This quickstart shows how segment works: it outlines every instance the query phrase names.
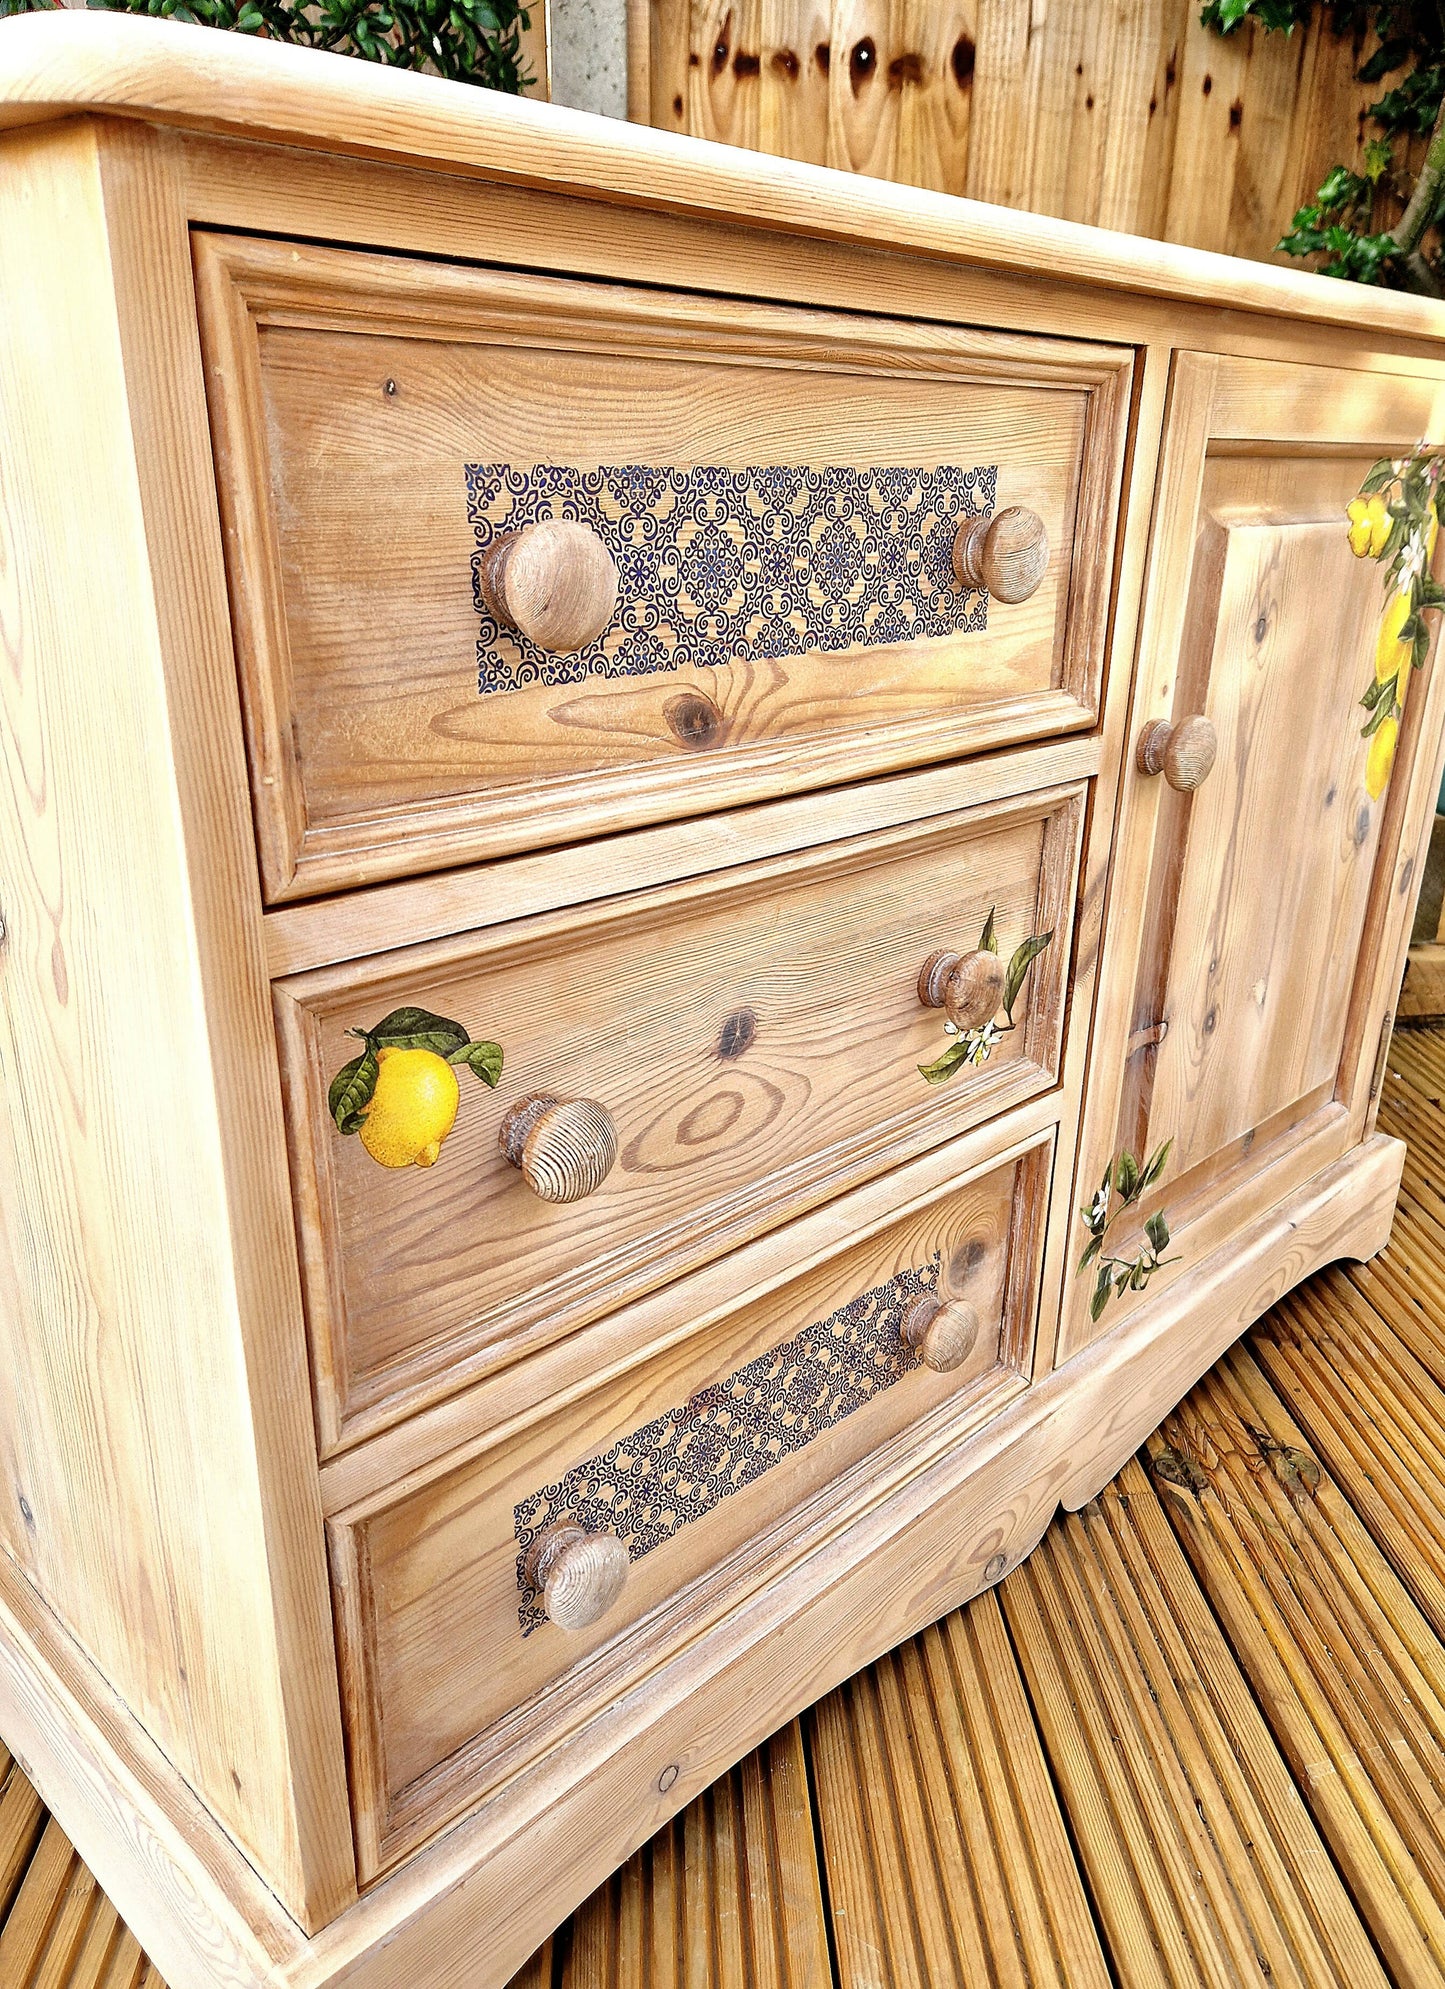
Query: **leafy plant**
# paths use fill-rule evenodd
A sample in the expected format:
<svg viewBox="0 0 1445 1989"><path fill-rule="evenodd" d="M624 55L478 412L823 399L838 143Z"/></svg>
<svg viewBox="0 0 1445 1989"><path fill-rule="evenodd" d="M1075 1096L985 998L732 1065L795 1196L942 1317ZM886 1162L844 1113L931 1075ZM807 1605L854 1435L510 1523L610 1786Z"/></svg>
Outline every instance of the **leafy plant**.
<svg viewBox="0 0 1445 1989"><path fill-rule="evenodd" d="M1445 267L1441 258L1439 232L1445 198L1445 129L1441 120L1445 95L1445 12L1437 0L1331 0L1321 11L1335 35L1375 44L1356 76L1368 85L1399 77L1366 110L1383 135L1366 142L1361 173L1339 163L1331 168L1312 200L1300 207L1278 247L1289 255L1316 259L1321 273L1363 283L1384 284L1437 296L1445 295ZM1200 17L1204 25L1228 35L1252 19L1266 32L1290 33L1315 17L1315 0L1207 0ZM1396 146L1429 135L1424 164L1411 185ZM1391 227L1377 225L1390 208L1404 208Z"/></svg>
<svg viewBox="0 0 1445 1989"><path fill-rule="evenodd" d="M408 1006L392 1011L370 1030L349 1030L364 1043L363 1053L346 1064L331 1081L327 1108L342 1135L359 1133L374 1095L380 1071L379 1053L386 1048L426 1050L453 1066L464 1066L491 1089L499 1082L503 1060L502 1046L490 1041L474 1041L461 1024L418 1007Z"/></svg>
<svg viewBox="0 0 1445 1989"><path fill-rule="evenodd" d="M1001 1039L1016 1028L1013 1011L1033 961L1049 946L1054 935L1052 931L1025 939L1012 954L1004 978L1002 1007L1006 1023L1001 1027L993 1017L980 1026L959 1032L951 1021L944 1024L945 1033L956 1038L940 1056L930 1064L918 1066L921 1075L931 1084L943 1084L962 1067L983 1065ZM998 953L995 920L996 907L991 907L979 941L979 952Z"/></svg>
<svg viewBox="0 0 1445 1989"><path fill-rule="evenodd" d="M205 25L352 56L389 66L418 70L515 94L533 79L523 70L520 37L530 24L528 9L517 0L86 0L89 6ZM61 0L0 0L0 17L53 9Z"/></svg>
<svg viewBox="0 0 1445 1989"><path fill-rule="evenodd" d="M1178 1260L1164 1257L1171 1235L1163 1209L1155 1210L1143 1223L1144 1243L1131 1259L1106 1254L1107 1237L1122 1214L1137 1204L1162 1175L1173 1140L1165 1141L1142 1166L1126 1148L1111 1161L1093 1198L1079 1212L1091 1239L1077 1266L1078 1276L1095 1266L1095 1285L1090 1302L1091 1319L1097 1323L1111 1297L1121 1297L1127 1290L1143 1291L1154 1273L1164 1264Z"/></svg>

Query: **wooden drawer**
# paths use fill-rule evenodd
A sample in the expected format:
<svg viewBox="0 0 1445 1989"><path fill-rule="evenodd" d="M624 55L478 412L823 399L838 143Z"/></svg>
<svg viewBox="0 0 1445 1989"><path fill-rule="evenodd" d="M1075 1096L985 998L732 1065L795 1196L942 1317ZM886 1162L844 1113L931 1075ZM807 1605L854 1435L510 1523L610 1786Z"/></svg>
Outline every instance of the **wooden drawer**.
<svg viewBox="0 0 1445 1989"><path fill-rule="evenodd" d="M323 1452L354 1441L850 1186L1048 1087L1057 1074L1084 790L1080 784L915 821L660 888L290 977L275 984ZM379 1166L370 1131L343 1138L328 1110L328 1089L361 1048L354 1035L409 1007L459 1024L459 1034L499 1042L505 1062L495 1093L461 1070L460 1110L433 1166ZM950 1046L942 1012L920 1004L919 970L936 948L975 949L991 909L1003 960L1031 935L1054 934L1022 983L1012 1032L936 1086L919 1072ZM534 1095L592 1102L580 1128L560 1130L561 1163L610 1122L615 1162L591 1193L567 1203L541 1199L537 1169L513 1166L499 1144L513 1108Z"/></svg>
<svg viewBox="0 0 1445 1989"><path fill-rule="evenodd" d="M901 768L1094 722L1132 358L1117 348L772 308L283 243L200 236L196 247L202 326L263 876L270 902ZM487 598L488 555L499 539L555 516L582 522L618 572L617 605L598 635L561 654L556 604L591 559L572 547L541 587L551 619L537 638L501 624ZM1050 546L1041 581L1020 601L988 561L995 592L959 584L951 559L960 522L1014 507L1036 514Z"/></svg>
<svg viewBox="0 0 1445 1989"><path fill-rule="evenodd" d="M360 1869L371 1878L580 1721L600 1711L671 1649L700 1635L737 1598L825 1545L844 1523L1005 1404L1026 1385L1053 1136L1046 1130L885 1213L807 1270L752 1294L742 1263L733 1300L668 1345L567 1401L479 1440L468 1452L334 1517L331 1529ZM584 1593L596 1619L563 1629L528 1576L547 1538L616 1562L610 1582ZM956 1330L948 1372L933 1372L906 1343L909 1306L932 1293Z"/></svg>

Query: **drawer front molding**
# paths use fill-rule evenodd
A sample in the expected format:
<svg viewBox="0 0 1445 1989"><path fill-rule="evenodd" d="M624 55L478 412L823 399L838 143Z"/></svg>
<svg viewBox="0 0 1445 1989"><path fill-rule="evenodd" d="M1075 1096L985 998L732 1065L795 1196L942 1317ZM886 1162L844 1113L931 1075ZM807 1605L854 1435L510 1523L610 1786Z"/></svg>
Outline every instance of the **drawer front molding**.
<svg viewBox="0 0 1445 1989"><path fill-rule="evenodd" d="M954 1147L952 1165L937 1161L864 1191L673 1290L668 1304L683 1330L655 1339L647 1306L613 1336L614 1358L594 1360L595 1380L555 1391L537 1369L493 1378L477 1396L477 1436L334 1511L328 1525L341 1638L358 1850L364 1878L375 1877L616 1698L676 1649L697 1643L740 1597L795 1568L859 1511L976 1431L1026 1389L1032 1371L1052 1127L1029 1130L1018 1120ZM940 1309L968 1328L945 1358L912 1328L916 1311Z"/></svg>
<svg viewBox="0 0 1445 1989"><path fill-rule="evenodd" d="M542 1533L569 1521L588 1533L609 1532L622 1541L634 1563L839 1423L924 1363L903 1339L903 1317L911 1300L938 1291L942 1260L937 1249L924 1264L906 1269L864 1292L815 1324L649 1422L516 1505L514 1517L518 1552L519 1621L525 1637L548 1621L534 1580L531 1550Z"/></svg>
<svg viewBox="0 0 1445 1989"><path fill-rule="evenodd" d="M1134 353L1129 348L655 291L286 242L198 235L195 268L264 898L271 905L867 778L1091 727L1097 719Z"/></svg>
<svg viewBox="0 0 1445 1989"><path fill-rule="evenodd" d="M322 1443L328 1457L843 1190L1022 1102L1058 1075L1084 792L1073 787L1036 792L530 921L507 921L274 984ZM465 1079L465 1100L433 1166L381 1169L333 1121L326 1090L356 1048L356 1025L396 1010L460 1016L506 1050L496 1092ZM1058 932L1023 984L1013 1029L942 1085L920 1074L950 1041L918 997L918 963L941 936L979 932L993 907L1002 933Z"/></svg>
<svg viewBox="0 0 1445 1989"><path fill-rule="evenodd" d="M471 463L465 467L468 517L476 531L472 589L478 616L478 691L484 696L539 683L551 686L696 668L721 669L754 658L779 660L813 650L838 652L985 631L989 598L981 588L961 589L953 569L959 525L994 511L998 466L875 467L774 464L738 469L715 463L675 468L630 463L585 470L566 464ZM498 538L555 517L578 521L598 534L619 571L618 609L600 638L569 654L556 655L494 617L486 598L483 563Z"/></svg>

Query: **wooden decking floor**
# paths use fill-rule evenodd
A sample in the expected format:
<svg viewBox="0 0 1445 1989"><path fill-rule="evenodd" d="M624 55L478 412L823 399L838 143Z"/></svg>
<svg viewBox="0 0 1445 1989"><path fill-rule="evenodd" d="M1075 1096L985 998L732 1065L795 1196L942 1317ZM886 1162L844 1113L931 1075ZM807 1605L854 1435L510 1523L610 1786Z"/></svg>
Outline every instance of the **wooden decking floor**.
<svg viewBox="0 0 1445 1989"><path fill-rule="evenodd" d="M1081 1988L1445 1985L1445 1030L1396 1036L1380 1123L1409 1141L1402 1200L1389 1250L1371 1265L1329 1268L1288 1297L1212 1371L1095 1503L1055 1523L1037 1553L1003 1583L854 1679L711 1788L590 1899L516 1980L517 1989L946 1989L946 1984ZM165 1989L22 1775L0 1748L0 1989Z"/></svg>

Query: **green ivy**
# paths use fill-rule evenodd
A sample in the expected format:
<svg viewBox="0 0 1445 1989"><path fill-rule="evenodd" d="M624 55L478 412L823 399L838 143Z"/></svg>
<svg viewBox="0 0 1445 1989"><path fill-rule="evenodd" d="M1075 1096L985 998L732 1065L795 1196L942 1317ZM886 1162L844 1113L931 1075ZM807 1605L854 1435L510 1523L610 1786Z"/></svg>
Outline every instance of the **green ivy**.
<svg viewBox="0 0 1445 1989"><path fill-rule="evenodd" d="M1311 200L1299 208L1278 249L1313 263L1320 273L1359 283L1394 286L1441 295L1445 285L1438 235L1445 199L1445 138L1439 130L1445 90L1445 12L1435 0L1321 0L1320 18L1336 36L1376 45L1356 75L1371 86L1396 78L1366 110L1382 135L1366 143L1362 173L1339 164L1333 167ZM1263 31L1290 33L1314 20L1317 0L1207 0L1200 21L1225 36L1254 20ZM1395 145L1436 134L1413 190ZM1385 231L1375 225L1380 208L1392 201L1406 204L1401 220Z"/></svg>
<svg viewBox="0 0 1445 1989"><path fill-rule="evenodd" d="M451 79L515 94L533 79L522 68L521 35L529 25L528 10L516 0L313 0L303 5L291 0L86 0L92 6L194 23L357 57L389 66L429 72ZM0 17L51 9L58 0L0 0Z"/></svg>

